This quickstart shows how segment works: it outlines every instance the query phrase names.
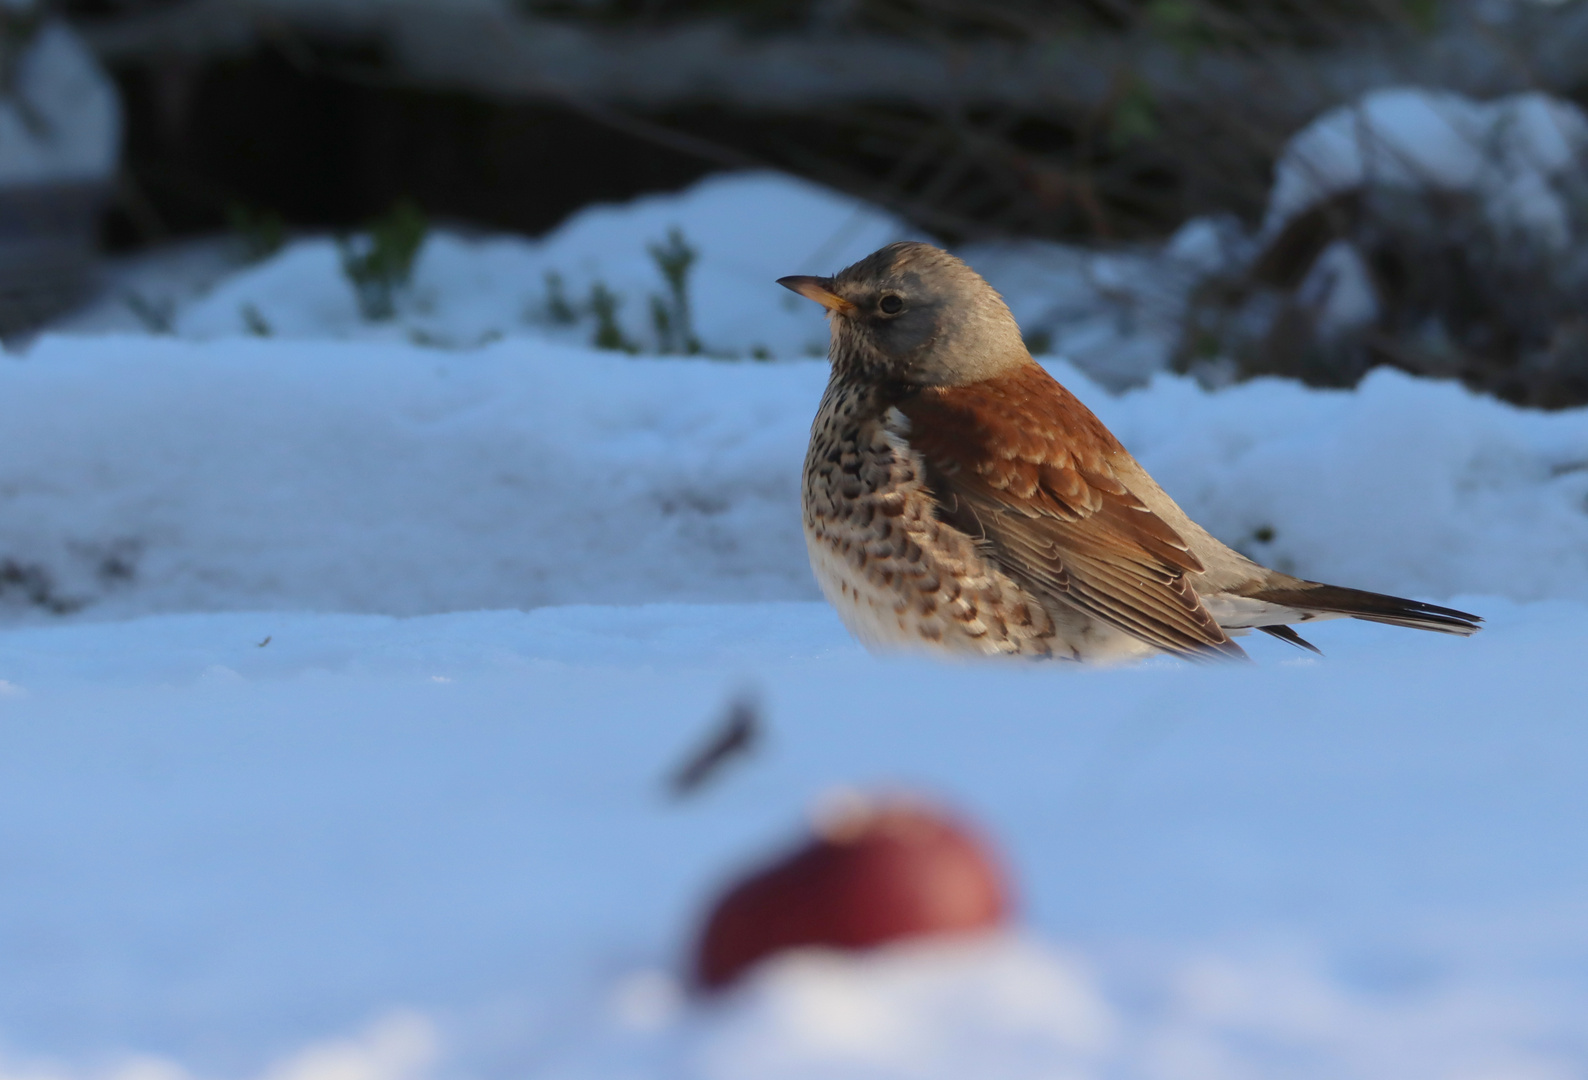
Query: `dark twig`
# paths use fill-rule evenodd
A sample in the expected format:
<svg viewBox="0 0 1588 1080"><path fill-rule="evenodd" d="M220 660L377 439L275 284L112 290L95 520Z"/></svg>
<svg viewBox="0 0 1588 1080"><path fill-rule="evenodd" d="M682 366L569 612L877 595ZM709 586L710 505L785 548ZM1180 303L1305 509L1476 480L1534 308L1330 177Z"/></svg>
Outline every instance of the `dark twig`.
<svg viewBox="0 0 1588 1080"><path fill-rule="evenodd" d="M741 696L731 702L725 715L708 737L696 748L670 776L667 782L668 791L676 800L694 796L719 775L723 769L734 760L751 752L761 739L761 724L759 710L754 700L748 696Z"/></svg>

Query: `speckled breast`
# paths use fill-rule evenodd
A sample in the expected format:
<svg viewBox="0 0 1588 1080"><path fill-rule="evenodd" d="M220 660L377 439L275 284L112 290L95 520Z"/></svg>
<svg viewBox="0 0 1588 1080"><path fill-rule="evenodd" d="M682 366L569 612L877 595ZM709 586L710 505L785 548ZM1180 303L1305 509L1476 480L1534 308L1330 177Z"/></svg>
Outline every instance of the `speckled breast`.
<svg viewBox="0 0 1588 1080"><path fill-rule="evenodd" d="M974 654L1053 655L1055 630L1051 616L985 558L971 538L939 520L917 456L909 449L907 421L874 391L854 387L835 374L825 393L812 429L802 485L804 529L813 571L824 593L850 631L868 647L880 650L910 649Z"/></svg>

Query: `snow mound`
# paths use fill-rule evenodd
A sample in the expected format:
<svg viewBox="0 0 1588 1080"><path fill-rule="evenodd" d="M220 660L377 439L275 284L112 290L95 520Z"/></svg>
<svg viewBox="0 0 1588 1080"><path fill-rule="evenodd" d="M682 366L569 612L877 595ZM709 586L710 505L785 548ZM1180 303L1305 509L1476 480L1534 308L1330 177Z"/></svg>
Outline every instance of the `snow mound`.
<svg viewBox="0 0 1588 1080"><path fill-rule="evenodd" d="M13 569L0 595L37 610L97 597L103 613L283 607L399 614L548 604L813 598L797 511L799 466L808 425L825 380L825 365L812 362L778 365L658 361L522 341L467 355L393 345L251 341L205 344L158 338L49 338L0 372L7 389L0 467L0 556Z"/></svg>
<svg viewBox="0 0 1588 1080"><path fill-rule="evenodd" d="M16 72L7 74L8 85L0 96L0 186L29 185L58 181L104 181L114 176L121 143L121 113L116 88L84 43L65 23L51 18L42 23L14 61ZM15 48L15 43L6 42L7 50Z"/></svg>
<svg viewBox="0 0 1588 1080"><path fill-rule="evenodd" d="M619 299L616 327L629 345L647 354L660 348L650 306L668 293L650 246L666 243L672 229L699 252L689 288L697 337L709 353L784 358L825 355L829 337L816 308L775 285L776 278L795 273L830 274L898 238L931 239L878 209L787 176L763 172L708 177L683 193L647 196L628 204L587 207L544 240L431 231L392 321L371 322L362 317L333 239L300 238L263 263L239 268L234 244L224 240L192 243L117 261L105 271L101 299L55 324L58 333L169 332L199 340L243 336L407 342L454 349L479 347L502 337L529 337L587 346L597 333L589 298L598 284ZM1197 265L1174 249L1165 260L1148 251L1100 253L1065 244L1025 241L974 244L959 253L1004 293L1037 353L1063 354L1113 388L1139 384L1166 365ZM1213 227L1202 221L1187 234L1200 236Z"/></svg>
<svg viewBox="0 0 1588 1080"><path fill-rule="evenodd" d="M1310 389L1288 380L1261 379L1213 393L1189 380L1160 376L1147 388L1115 398L1086 393L1088 403L1195 520L1220 538L1268 565L1308 578L1403 595L1432 597L1495 592L1522 600L1588 596L1588 459L1583 449L1588 409L1545 413L1501 404L1447 382L1434 382L1381 368L1352 391Z"/></svg>
<svg viewBox="0 0 1588 1080"><path fill-rule="evenodd" d="M1454 93L1414 88L1392 88L1370 92L1355 103L1328 111L1292 138L1276 164L1274 185L1262 228L1263 238L1274 237L1290 219L1334 195L1371 185L1466 192L1481 196L1493 224L1500 229L1520 230L1558 249L1572 239L1572 209L1559 186L1579 173L1588 154L1588 117L1571 103L1534 91L1480 103Z"/></svg>
<svg viewBox="0 0 1588 1080"><path fill-rule="evenodd" d="M1121 1006L1089 963L1031 940L998 937L987 941L907 946L860 958L810 952L775 962L727 1001L694 1011L683 1007L683 993L661 972L634 972L612 987L604 1029L552 1073L558 1077L685 1076L714 1080L780 1080L818 1076L832 1080L954 1080L969 1076L1016 1080L1181 1080L1188 1077L1272 1076L1367 1080L1395 1077L1459 1080L1480 1060L1494 1077L1572 1076L1580 1047L1547 1043L1566 1035L1573 1007L1588 1005L1588 997L1456 978L1425 994L1380 996L1343 984L1316 952L1287 942L1165 957L1152 1008Z"/></svg>
<svg viewBox="0 0 1588 1080"><path fill-rule="evenodd" d="M0 604L10 617L89 606L99 615L281 608L400 614L560 604L816 599L799 526L798 485L809 425L828 374L824 362L761 364L629 357L520 339L461 354L399 344L49 337L0 372ZM1445 385L1379 372L1353 394L1264 380L1211 394L1187 379L1160 377L1147 388L1111 398L1070 367L1054 366L1195 518L1223 539L1274 565L1314 578L1436 600L1462 593L1588 599L1588 412L1523 412Z"/></svg>
<svg viewBox="0 0 1588 1080"><path fill-rule="evenodd" d="M615 985L608 1008L615 1032L600 1040L597 1059L564 1066L564 1075L615 1075L613 1048L635 1053L634 1043L647 1044L651 1059L677 1058L684 1074L723 1080L791 1080L814 1076L842 1080L896 1076L1038 1078L1091 1075L1116 1050L1119 1020L1084 965L1034 942L1001 937L895 947L861 958L814 951L780 958L754 974L747 985L715 1005L689 1012L665 1007L663 974L636 973Z"/></svg>
<svg viewBox="0 0 1588 1080"><path fill-rule="evenodd" d="M498 336L532 333L567 343L589 343L595 331L588 300L598 283L619 299L616 316L624 336L644 352L661 347L651 314L652 297L666 298L668 288L648 247L666 243L673 229L699 253L688 287L696 332L706 350L741 356L761 353L786 357L826 353L826 330L798 298L774 285L778 276L832 272L889 242L917 235L896 219L855 200L781 174L743 173L706 178L683 193L649 196L624 205L586 208L542 241L502 237L476 239L440 230L429 236L419 256L410 288L394 323L362 320L332 240L299 240L260 265L234 274L179 313L174 328L184 337L209 338L261 332L288 338L414 339L440 345L471 346Z"/></svg>

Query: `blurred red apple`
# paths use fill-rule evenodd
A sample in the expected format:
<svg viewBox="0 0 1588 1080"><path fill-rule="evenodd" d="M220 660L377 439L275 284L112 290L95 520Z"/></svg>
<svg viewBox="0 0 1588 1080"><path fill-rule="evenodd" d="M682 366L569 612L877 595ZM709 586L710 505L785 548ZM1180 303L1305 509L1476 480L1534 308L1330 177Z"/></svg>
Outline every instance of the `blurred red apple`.
<svg viewBox="0 0 1588 1080"><path fill-rule="evenodd" d="M861 949L905 938L970 931L999 925L1007 919L1011 905L1006 883L984 839L943 812L915 802L894 801L877 804L855 804L828 816L805 846L737 881L718 901L709 915L696 952L696 981L706 989L725 986L758 961L782 951L807 946Z"/></svg>

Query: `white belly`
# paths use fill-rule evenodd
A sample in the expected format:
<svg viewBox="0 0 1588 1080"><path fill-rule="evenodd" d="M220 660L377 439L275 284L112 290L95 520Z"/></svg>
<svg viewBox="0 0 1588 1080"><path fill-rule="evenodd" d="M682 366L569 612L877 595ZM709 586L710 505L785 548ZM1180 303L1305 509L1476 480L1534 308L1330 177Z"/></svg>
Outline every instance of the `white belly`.
<svg viewBox="0 0 1588 1080"><path fill-rule="evenodd" d="M847 560L823 541L806 533L807 547L813 573L824 595L851 634L870 650L883 652L918 651L941 653L964 651L950 647L938 631L932 639L912 616L908 606L897 594L880 589L852 567Z"/></svg>

